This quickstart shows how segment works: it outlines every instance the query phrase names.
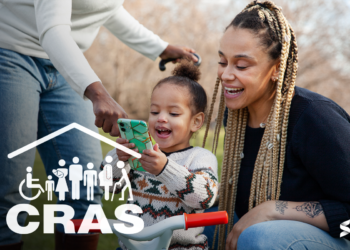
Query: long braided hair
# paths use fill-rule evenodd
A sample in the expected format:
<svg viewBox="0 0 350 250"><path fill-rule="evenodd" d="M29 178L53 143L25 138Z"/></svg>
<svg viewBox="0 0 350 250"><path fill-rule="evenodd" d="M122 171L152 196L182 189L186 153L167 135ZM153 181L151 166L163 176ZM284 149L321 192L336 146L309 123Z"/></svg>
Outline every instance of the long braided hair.
<svg viewBox="0 0 350 250"><path fill-rule="evenodd" d="M282 176L284 166L289 113L294 90L298 64L296 37L292 28L282 13L280 8L270 1L253 1L241 12L234 19L226 29L232 27L248 29L258 36L263 46L272 59L280 59L279 74L277 82L271 84L276 84L276 92L274 102L269 114L264 133L260 146L254 168L251 185L249 201L249 210L265 201L279 199ZM215 230L213 248L214 246L217 232L219 228L218 249L223 249L225 245L226 228L229 232L233 226L233 219L237 190L237 185L241 161L244 156L243 151L248 115L248 108L237 110L228 109L228 115L224 147L224 154L221 177L221 185L219 193L219 210L226 210L229 215L229 224L217 226ZM216 152L220 130L224 115L225 102L222 89L221 94L212 152ZM208 117L208 121L203 143L205 145L216 96L219 91L220 79L218 78L216 82Z"/></svg>

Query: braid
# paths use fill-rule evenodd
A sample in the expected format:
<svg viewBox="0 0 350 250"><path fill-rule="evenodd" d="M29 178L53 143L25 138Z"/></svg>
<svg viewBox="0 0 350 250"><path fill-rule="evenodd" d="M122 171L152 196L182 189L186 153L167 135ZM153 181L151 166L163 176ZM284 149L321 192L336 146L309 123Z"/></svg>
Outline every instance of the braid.
<svg viewBox="0 0 350 250"><path fill-rule="evenodd" d="M231 138L231 134L233 130L232 128L233 112L236 112L232 110L231 109L228 113L227 129L227 133L225 134L224 155L223 162L222 166L223 166L222 170L221 175L221 185L219 191L219 197L221 197L219 200L219 210L223 210L227 205L227 199L224 199L225 195L225 190L227 190L229 184L227 171L229 171L229 168L223 167L227 166L229 157L224 157L229 154L230 143L229 139ZM224 240L225 232L225 225L219 225L221 226L216 226L214 238L214 243L212 244L215 244L215 240L217 231L219 228L219 244Z"/></svg>
<svg viewBox="0 0 350 250"><path fill-rule="evenodd" d="M297 46L296 37L292 28L290 26L291 36L291 42L292 52L291 57L293 63L289 65L292 69L291 72L291 76L288 89L285 106L283 123L282 128L281 144L280 163L280 168L278 172L278 176L277 191L276 198L278 199L280 195L280 188L282 180L283 169L285 158L285 151L287 140L287 130L289 114L294 91L297 72L298 66L298 51Z"/></svg>
<svg viewBox="0 0 350 250"><path fill-rule="evenodd" d="M233 172L228 175L231 176L232 181L231 185L231 189L230 192L226 192L231 194L230 199L231 200L229 204L228 214L230 218L233 218L234 207L237 182L236 180L237 174L238 169L237 171L238 154L238 150L240 142L240 136L243 117L243 110L238 110L238 124L236 131L237 131L236 135L231 142L234 142L233 145L235 142L235 149L231 151L232 159L232 164L229 165ZM229 227L232 228L233 224L233 220L229 221Z"/></svg>
<svg viewBox="0 0 350 250"><path fill-rule="evenodd" d="M223 87L222 89L220 99L218 114L216 121L216 125L214 133L214 137L212 149L212 152L216 155L217 146L218 146L219 137L221 126L223 120L225 108L224 91Z"/></svg>
<svg viewBox="0 0 350 250"><path fill-rule="evenodd" d="M217 94L220 83L220 79L218 77L215 84L215 86L213 94L212 101L208 115L206 126L205 134L204 137L202 146L204 149L206 141L206 140L208 133L208 132L210 125L212 115Z"/></svg>
<svg viewBox="0 0 350 250"><path fill-rule="evenodd" d="M218 144L218 140L221 126L223 120L225 107L224 96L224 91L222 88L220 99L219 109L218 114L216 126L215 130L214 141L216 141L215 146L213 142L214 149L212 150L216 153L216 149ZM222 167L221 179L221 183L223 183L223 185L228 185L226 170L227 172L227 168ZM228 154L229 152L229 145L228 140L225 140L224 150L224 154ZM227 126L230 127L230 131L232 131L231 125L232 123L232 115L229 114L228 120L227 122ZM219 226L216 226L215 229L213 248L214 248L217 233L219 229ZM222 186L219 190L219 197L223 197L225 188ZM219 199L219 207L224 207L227 205L225 204L224 203L224 199ZM226 165L228 157L226 157L222 163L222 166ZM227 132L225 136L229 139L231 137L231 133ZM215 102L214 98L213 96L211 106L213 106ZM225 228L220 228L221 231L225 230ZM206 132L208 129L208 125L207 123L207 127ZM214 95L216 95L215 92L214 90Z"/></svg>
<svg viewBox="0 0 350 250"><path fill-rule="evenodd" d="M283 15L280 8L270 1L265 1L261 3L253 1L239 14L235 18L229 26L241 28L249 29L256 33L267 50L272 59L280 59L279 74L275 89L275 98L267 120L265 129L254 167L252 178L249 200L249 210L267 200L274 200L279 199L281 191L281 187L285 158L289 114L294 91L298 64L298 52L296 38L293 30ZM230 232L233 226L233 217L237 192L238 179L243 152L245 136L245 130L249 116L247 107L239 110L228 110L228 118L225 139L224 154L221 177L221 186L219 192L219 210L226 210L229 215L229 223L227 228ZM213 145L213 152L216 152L221 124L225 107L223 91L222 89L220 98L220 102ZM215 246L216 234L219 229L219 249L224 249L224 245L226 233L226 225L219 225L215 230L213 247ZM219 79L214 90L214 95L212 100L211 111L215 101L218 90Z"/></svg>
<svg viewBox="0 0 350 250"><path fill-rule="evenodd" d="M239 116L238 121L239 119L238 132L236 139L235 137L236 144L236 148L234 154L234 161L232 179L231 192L231 201L229 205L231 206L229 212L230 212L228 217L233 218L234 214L235 204L237 192L237 188L239 172L240 168L243 151L245 135L245 131L247 122L247 114L248 112L246 107L245 109L241 109L239 112ZM230 221L229 222L229 228L233 228L233 220L232 220Z"/></svg>

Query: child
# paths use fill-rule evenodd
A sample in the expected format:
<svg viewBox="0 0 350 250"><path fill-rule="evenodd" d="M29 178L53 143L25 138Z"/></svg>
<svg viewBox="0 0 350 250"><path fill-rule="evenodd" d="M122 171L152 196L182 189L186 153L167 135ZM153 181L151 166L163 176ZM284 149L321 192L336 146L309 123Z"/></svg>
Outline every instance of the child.
<svg viewBox="0 0 350 250"><path fill-rule="evenodd" d="M130 155L120 150L111 150L108 155L114 157L112 162L114 182L118 182L122 176L122 172L116 165L118 161L125 161L125 169L129 174L133 196L133 201L127 201L141 207L144 213L139 215L144 221L145 227L150 226L169 217L186 213L201 213L206 209L213 205L218 192L217 167L216 157L209 151L200 147L191 147L189 141L193 133L200 129L204 121L207 98L205 91L197 82L200 74L199 69L190 63L182 63L177 66L173 72L173 76L163 79L154 87L151 99L150 115L148 121L150 134L156 142L152 150L144 150L139 161L147 172L143 172L131 170L127 161ZM208 249L206 236L202 234L204 227L185 230L178 230L174 231L169 249L190 249L196 250ZM118 138L116 142L131 149L136 146L124 139ZM118 186L116 193L120 192L123 186ZM127 248L120 242L122 249ZM101 170L106 163L104 161L101 166ZM109 192L113 192L112 186Z"/></svg>

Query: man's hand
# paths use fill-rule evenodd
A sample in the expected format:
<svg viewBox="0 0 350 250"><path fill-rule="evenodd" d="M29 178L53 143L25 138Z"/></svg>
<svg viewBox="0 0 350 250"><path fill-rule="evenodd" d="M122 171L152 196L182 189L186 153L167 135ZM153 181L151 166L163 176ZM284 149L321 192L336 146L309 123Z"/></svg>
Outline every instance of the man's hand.
<svg viewBox="0 0 350 250"><path fill-rule="evenodd" d="M95 121L95 125L102 128L104 132L108 133L112 136L119 136L120 134L119 129L116 121L120 118L127 118L128 116L120 105L109 95L107 91L104 87L101 82L94 82L87 87L85 91L84 95L92 101L93 105L93 111L96 117Z"/></svg>
<svg viewBox="0 0 350 250"><path fill-rule="evenodd" d="M162 52L159 57L162 59L166 59L173 58L178 59L173 62L175 63L180 61L180 59L185 58L191 61L196 62L198 61L197 57L190 53L195 53L195 50L184 46L177 46L171 45L169 44L166 49Z"/></svg>
<svg viewBox="0 0 350 250"><path fill-rule="evenodd" d="M160 151L158 144L155 144L152 151L152 149L147 149L142 152L142 155L140 159L138 159L144 169L148 172L154 175L158 175L163 169L165 165L167 162L167 158L165 154Z"/></svg>

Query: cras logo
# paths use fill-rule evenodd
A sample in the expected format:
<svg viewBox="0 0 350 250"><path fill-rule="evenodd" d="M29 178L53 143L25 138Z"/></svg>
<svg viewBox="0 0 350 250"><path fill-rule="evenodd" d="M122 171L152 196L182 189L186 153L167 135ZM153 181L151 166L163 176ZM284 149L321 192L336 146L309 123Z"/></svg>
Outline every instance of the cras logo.
<svg viewBox="0 0 350 250"><path fill-rule="evenodd" d="M340 234L340 238L347 236L349 233L350 235L350 227L348 227L350 224L350 220L347 220L340 224L340 229L343 230Z"/></svg>
<svg viewBox="0 0 350 250"><path fill-rule="evenodd" d="M58 200L65 201L65 192L69 192L66 177L72 182L72 200L80 200L80 182L83 181L87 191L87 200L94 200L94 188L97 184L97 178L99 178L99 184L107 190L113 185L112 166L111 167L112 157L107 156L105 160L107 163L102 171L98 175L96 170L93 170L93 163L87 163L87 170L83 171L83 167L79 162L79 157L73 157L73 164L66 166L66 161L63 159L59 160L57 169L53 169L52 173L58 178L57 184L52 180L52 176L48 174L48 179L45 183L45 189L38 183L39 179L32 179L32 169L29 165L26 169L26 178L22 180L19 186L19 193L25 199L31 201L36 199L42 194L47 192L47 200L52 200L52 192L56 191L59 195ZM128 214L127 211L137 214L144 212L139 206L132 204L126 204L118 206L114 212L115 216L119 221L125 223L109 223L102 209L101 205L95 204L90 204L83 219L80 227L77 233L85 234L94 229L100 229L103 234L113 234L111 227L117 231L126 234L134 234L140 232L144 227L144 223L141 218ZM44 234L53 234L55 224L62 224L64 228L65 233L76 233L75 227L72 221L75 213L74 209L70 205L56 204L44 204L43 215L43 222ZM77 129L93 137L138 158L142 155L76 123L73 123L65 127L23 147L9 154L8 158L13 158L41 144L73 129ZM9 228L14 232L18 234L30 234L34 232L38 229L40 222L29 222L27 226L19 226L17 218L20 213L25 212L31 215L40 215L38 210L33 206L29 204L18 204L9 210L6 217L6 221ZM121 168L122 178L114 184L113 191L118 186L122 186L122 180L125 183L120 200L124 200L124 193L128 187L129 193L129 200L133 200L131 185L124 167L124 162L118 161L116 167ZM35 196L27 197L22 191L24 183L29 188L38 190ZM62 212L63 216L59 217L55 217L55 212ZM105 192L105 199L109 201L109 192ZM98 223L93 223L93 218L97 218ZM111 200L113 202L114 195L114 191Z"/></svg>

